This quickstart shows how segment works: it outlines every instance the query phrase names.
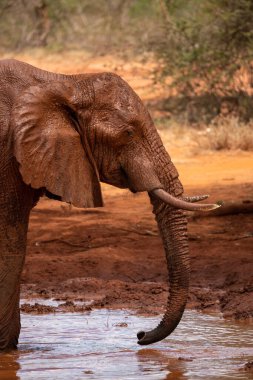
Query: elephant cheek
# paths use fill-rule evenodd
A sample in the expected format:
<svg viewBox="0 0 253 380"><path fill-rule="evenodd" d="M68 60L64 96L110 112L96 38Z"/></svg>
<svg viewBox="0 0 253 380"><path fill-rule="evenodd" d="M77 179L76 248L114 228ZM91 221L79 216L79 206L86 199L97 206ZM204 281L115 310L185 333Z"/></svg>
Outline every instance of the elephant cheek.
<svg viewBox="0 0 253 380"><path fill-rule="evenodd" d="M136 192L142 192L146 191L148 192L154 189L159 188L163 188L163 186L159 180L156 174L152 163L146 159L143 159L141 156L137 157L135 156L133 160L128 161L122 165L123 170L128 178L129 186L130 189Z"/></svg>

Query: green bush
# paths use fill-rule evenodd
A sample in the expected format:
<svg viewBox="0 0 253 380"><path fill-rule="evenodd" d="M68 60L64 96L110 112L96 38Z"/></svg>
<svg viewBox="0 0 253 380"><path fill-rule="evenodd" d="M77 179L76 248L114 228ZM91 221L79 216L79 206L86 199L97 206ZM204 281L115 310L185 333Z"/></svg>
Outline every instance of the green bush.
<svg viewBox="0 0 253 380"><path fill-rule="evenodd" d="M235 94L238 90L234 85L234 79L241 67L251 73L252 67L251 63L253 56L253 0L190 0L186 2L181 0L164 0L164 33L157 50L159 55L162 59L162 74L174 76L172 85L189 92L199 94L202 90L216 93L220 95L228 95Z"/></svg>

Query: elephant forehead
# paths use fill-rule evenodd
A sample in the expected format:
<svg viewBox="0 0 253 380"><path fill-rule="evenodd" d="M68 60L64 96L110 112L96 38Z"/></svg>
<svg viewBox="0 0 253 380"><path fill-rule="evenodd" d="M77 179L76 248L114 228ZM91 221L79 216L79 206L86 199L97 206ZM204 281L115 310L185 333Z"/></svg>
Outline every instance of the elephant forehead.
<svg viewBox="0 0 253 380"><path fill-rule="evenodd" d="M123 83L118 85L115 91L114 97L115 101L115 107L120 110L126 110L133 113L137 114L144 111L144 106L141 100L131 87L126 83L123 80Z"/></svg>
<svg viewBox="0 0 253 380"><path fill-rule="evenodd" d="M97 77L94 82L94 87L97 101L102 104L111 106L115 109L121 111L126 111L137 114L143 110L144 106L142 102L138 96L134 91L122 78L115 74L111 73L103 73Z"/></svg>

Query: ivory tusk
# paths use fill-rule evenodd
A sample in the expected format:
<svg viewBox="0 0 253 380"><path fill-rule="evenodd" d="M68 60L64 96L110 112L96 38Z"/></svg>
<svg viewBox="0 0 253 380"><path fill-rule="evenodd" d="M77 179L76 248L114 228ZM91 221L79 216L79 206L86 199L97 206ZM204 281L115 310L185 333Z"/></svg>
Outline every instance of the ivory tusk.
<svg viewBox="0 0 253 380"><path fill-rule="evenodd" d="M220 205L216 204L196 204L196 205L191 203L175 197L171 195L164 190L159 188L160 189L155 189L151 191L150 190L150 194L154 195L155 197L172 206L179 209L182 209L190 211L210 211L220 207Z"/></svg>
<svg viewBox="0 0 253 380"><path fill-rule="evenodd" d="M184 197L181 199L187 202L193 203L201 201L206 199L210 196L208 195L197 195L199 196L194 196Z"/></svg>

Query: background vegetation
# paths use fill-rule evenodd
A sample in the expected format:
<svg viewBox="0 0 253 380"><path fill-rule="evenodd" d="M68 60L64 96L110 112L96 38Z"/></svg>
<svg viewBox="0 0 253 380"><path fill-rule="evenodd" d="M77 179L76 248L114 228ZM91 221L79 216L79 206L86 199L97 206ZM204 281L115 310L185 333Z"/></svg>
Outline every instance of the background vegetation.
<svg viewBox="0 0 253 380"><path fill-rule="evenodd" d="M0 0L0 25L1 31L0 40L2 48L19 50L32 47L47 47L52 50L73 49L86 49L96 53L102 54L112 51L133 53L147 51L154 44L159 34L157 26L160 19L160 12L159 1L145 0L98 0L94 1L88 0Z"/></svg>
<svg viewBox="0 0 253 380"><path fill-rule="evenodd" d="M165 0L163 9L165 22L163 38L159 41L158 52L162 60L161 72L163 76L170 75L173 79L171 85L177 87L183 95L188 104L190 96L193 108L205 108L205 121L209 122L213 117L221 112L227 113L236 111L240 119L247 121L253 117L252 104L252 83L253 33L253 0L190 0L186 2L182 0ZM194 122L197 115L193 115Z"/></svg>

